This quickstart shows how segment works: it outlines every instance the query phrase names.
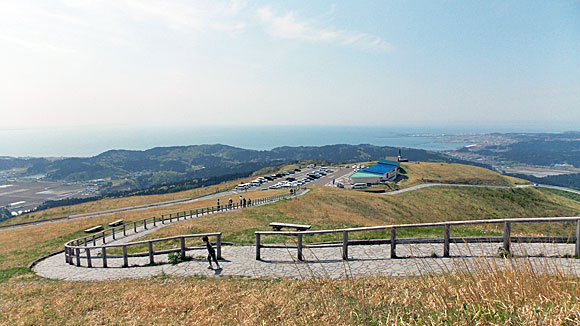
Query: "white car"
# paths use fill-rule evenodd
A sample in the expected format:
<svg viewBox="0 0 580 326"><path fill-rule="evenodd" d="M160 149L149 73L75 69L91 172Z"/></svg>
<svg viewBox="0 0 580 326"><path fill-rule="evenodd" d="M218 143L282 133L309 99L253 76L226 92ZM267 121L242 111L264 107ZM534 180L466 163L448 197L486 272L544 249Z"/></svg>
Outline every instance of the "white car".
<svg viewBox="0 0 580 326"><path fill-rule="evenodd" d="M362 189L367 188L367 184L365 183L355 183L352 187L352 189Z"/></svg>

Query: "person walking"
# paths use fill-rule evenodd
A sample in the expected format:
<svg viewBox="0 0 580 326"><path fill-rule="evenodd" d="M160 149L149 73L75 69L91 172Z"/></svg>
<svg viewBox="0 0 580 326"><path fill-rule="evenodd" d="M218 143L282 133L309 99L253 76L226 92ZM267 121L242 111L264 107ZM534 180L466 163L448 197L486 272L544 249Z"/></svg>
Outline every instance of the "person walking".
<svg viewBox="0 0 580 326"><path fill-rule="evenodd" d="M233 202L231 198L229 198L228 205L228 209L231 210L232 208L232 206Z"/></svg>
<svg viewBox="0 0 580 326"><path fill-rule="evenodd" d="M239 201L239 206L241 207L243 203L243 198L240 194Z"/></svg>
<svg viewBox="0 0 580 326"><path fill-rule="evenodd" d="M248 206L251 206L252 200L251 202L251 198L248 198Z"/></svg>
<svg viewBox="0 0 580 326"><path fill-rule="evenodd" d="M216 264L217 270L221 270L221 268L218 262L215 251L212 246L207 236L202 236L202 240L205 244L208 251L208 255L207 260L208 258L209 265L208 269L213 269L212 263L212 259Z"/></svg>
<svg viewBox="0 0 580 326"><path fill-rule="evenodd" d="M246 198L243 198L243 206L245 209L246 206L246 202L247 204Z"/></svg>

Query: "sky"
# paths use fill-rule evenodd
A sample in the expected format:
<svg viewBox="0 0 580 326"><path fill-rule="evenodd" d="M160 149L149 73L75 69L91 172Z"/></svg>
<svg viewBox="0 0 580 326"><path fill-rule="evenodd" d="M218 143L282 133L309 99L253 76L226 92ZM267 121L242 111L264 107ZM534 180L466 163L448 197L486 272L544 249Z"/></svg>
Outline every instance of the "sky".
<svg viewBox="0 0 580 326"><path fill-rule="evenodd" d="M251 1L63 0L0 0L0 129L53 128L76 126L205 125L353 125L396 126L401 125L452 126L561 126L565 130L580 125L580 1L284 1Z"/></svg>

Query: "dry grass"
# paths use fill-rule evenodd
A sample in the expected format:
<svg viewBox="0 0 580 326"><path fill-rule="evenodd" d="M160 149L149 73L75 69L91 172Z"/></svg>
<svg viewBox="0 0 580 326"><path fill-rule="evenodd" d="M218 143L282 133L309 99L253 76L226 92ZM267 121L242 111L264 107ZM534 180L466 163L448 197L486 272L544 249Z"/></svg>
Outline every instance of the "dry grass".
<svg viewBox="0 0 580 326"><path fill-rule="evenodd" d="M51 223L10 230L0 231L0 269L26 266L35 259L52 252L61 250L65 242L85 235L83 230L95 225L105 225L120 218L126 221L133 221L155 216L159 217L164 214L216 205L216 199L208 199L191 203L160 207L130 212L123 212L108 216L68 221L59 223ZM276 194L287 193L287 190L270 190L258 192L248 193L245 197L255 199L265 198ZM231 196L224 196L219 198L222 204L226 203ZM210 215L210 219L217 215Z"/></svg>
<svg viewBox="0 0 580 326"><path fill-rule="evenodd" d="M536 189L434 188L424 189L395 196L365 193L324 187L313 188L311 192L301 197L247 210L203 217L175 224L148 235L147 239L157 238L190 233L222 232L224 241L240 244L250 244L255 241L254 232L260 230L267 230L269 222L280 222L312 225L312 229L326 229L346 227L477 219L558 216L575 216L580 209L580 202L555 194L543 192ZM516 235L573 235L573 225L569 223L513 225L512 232ZM454 227L451 236L500 235L502 231L497 225L487 225L474 227ZM443 228L430 228L401 230L398 236L442 236ZM309 236L305 241L322 241L341 240L340 235ZM353 239L386 237L385 233L373 232L352 234ZM270 242L282 240L274 237L266 237L261 241Z"/></svg>
<svg viewBox="0 0 580 326"><path fill-rule="evenodd" d="M486 185L513 186L517 184L526 184L530 182L521 179L505 176L493 171L483 168L459 164L449 163L419 162L401 163L403 179L397 184L401 188L407 188L418 184L427 183L441 183Z"/></svg>
<svg viewBox="0 0 580 326"><path fill-rule="evenodd" d="M173 193L155 195L141 196L136 196L117 198L113 198L73 205L53 208L37 212L22 215L0 223L0 225L10 224L71 215L107 210L126 207L155 203L188 198L194 198L224 190L227 185L230 190L240 183L250 181L256 177L247 177L249 178L240 179L211 186L193 189L185 191Z"/></svg>
<svg viewBox="0 0 580 326"><path fill-rule="evenodd" d="M107 282L67 282L39 281L32 275L20 276L0 285L0 325L71 325L90 324L165 325L430 325L575 325L580 324L579 279L539 273L528 268L524 264L507 268L478 269L471 272L403 279L372 277L337 281L321 280L292 281L287 280L210 279L158 277L146 280L127 280Z"/></svg>

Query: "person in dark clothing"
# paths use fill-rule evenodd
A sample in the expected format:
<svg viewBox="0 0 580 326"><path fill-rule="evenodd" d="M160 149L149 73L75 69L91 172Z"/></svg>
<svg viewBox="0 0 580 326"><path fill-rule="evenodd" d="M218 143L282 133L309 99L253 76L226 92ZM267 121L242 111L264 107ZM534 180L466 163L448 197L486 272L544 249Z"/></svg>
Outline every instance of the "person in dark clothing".
<svg viewBox="0 0 580 326"><path fill-rule="evenodd" d="M231 198L230 198L228 202L228 209L231 210L232 208L233 202Z"/></svg>
<svg viewBox="0 0 580 326"><path fill-rule="evenodd" d="M206 246L208 251L208 255L207 260L208 258L209 265L208 269L213 269L212 262L212 258L216 265L217 269L220 270L221 270L221 268L217 260L216 254L207 236L203 236L205 237L202 237L202 241L204 242Z"/></svg>
<svg viewBox="0 0 580 326"><path fill-rule="evenodd" d="M247 203L246 198L243 198L243 207L245 208Z"/></svg>
<svg viewBox="0 0 580 326"><path fill-rule="evenodd" d="M218 197L217 202L217 211L221 210L220 209L220 201Z"/></svg>

